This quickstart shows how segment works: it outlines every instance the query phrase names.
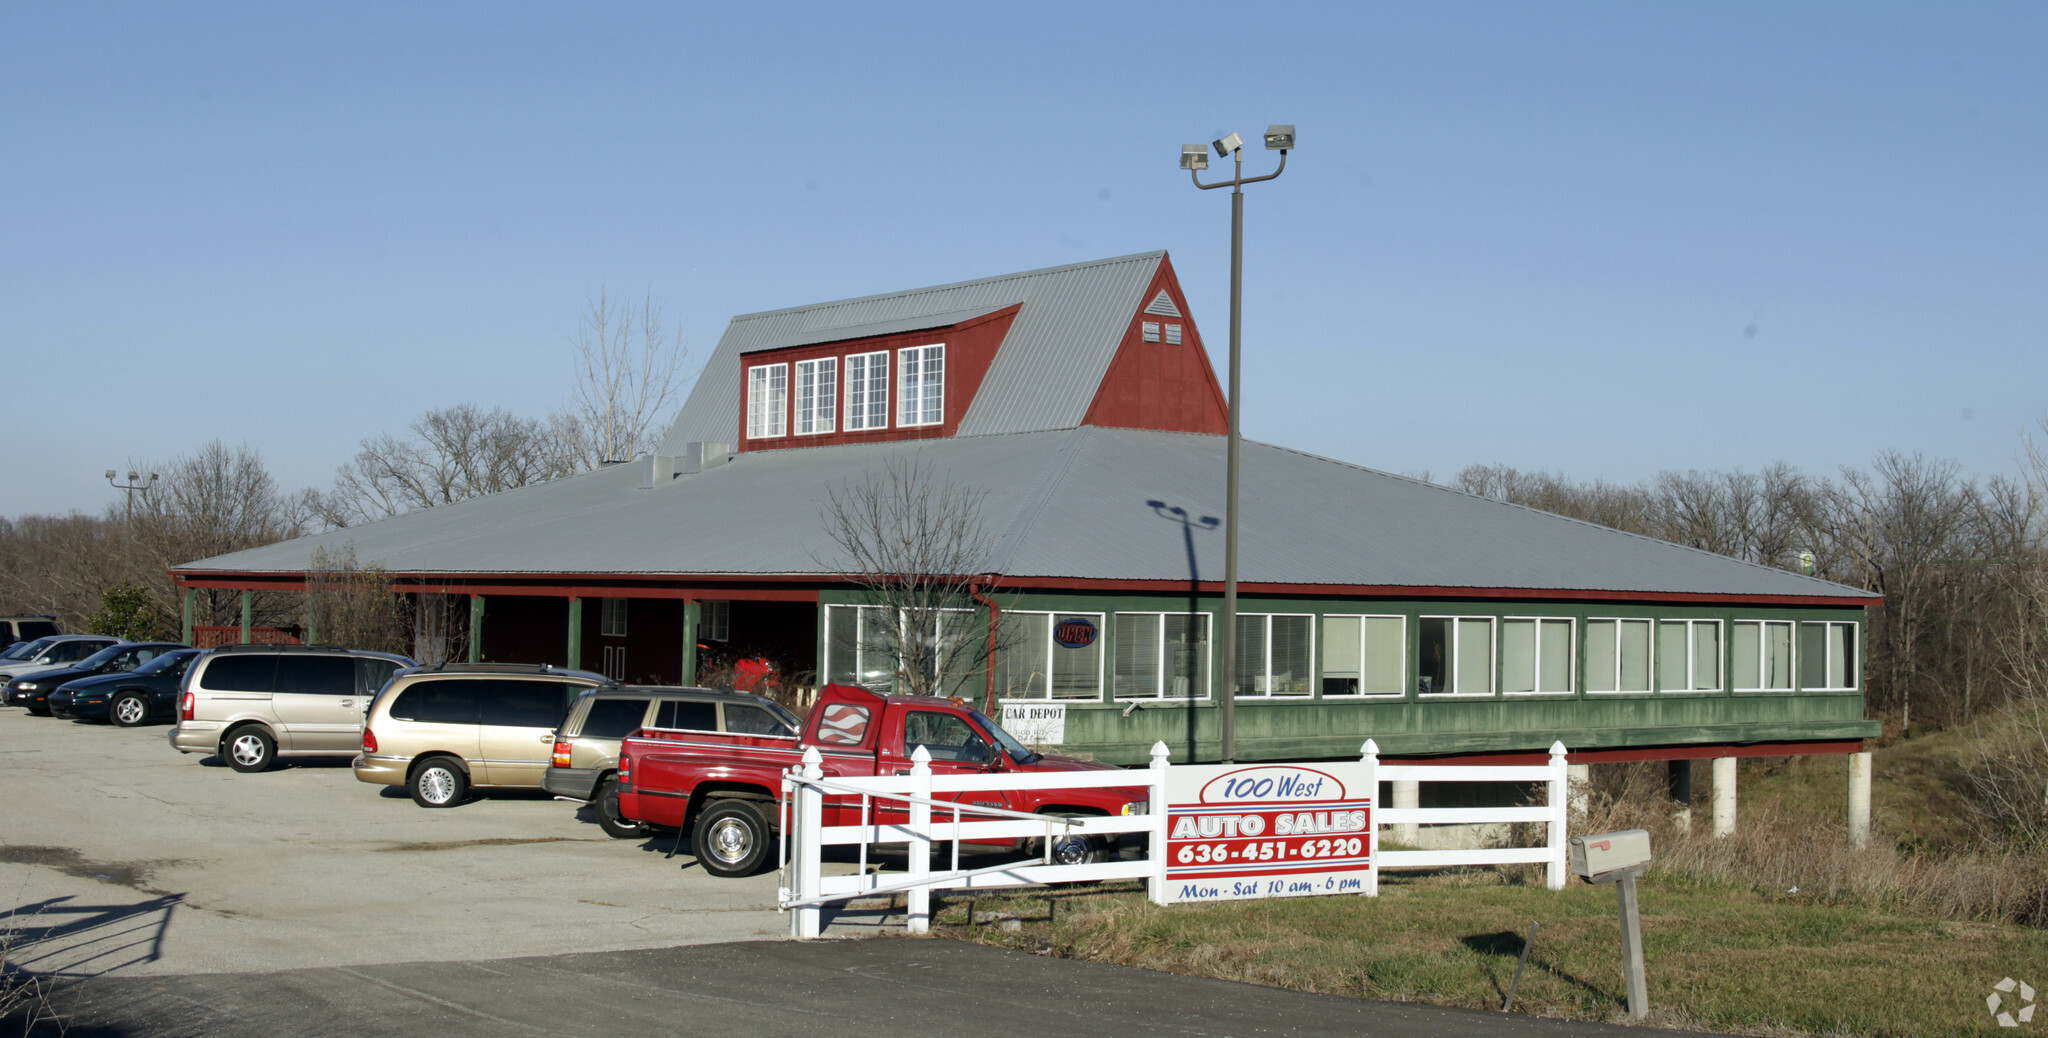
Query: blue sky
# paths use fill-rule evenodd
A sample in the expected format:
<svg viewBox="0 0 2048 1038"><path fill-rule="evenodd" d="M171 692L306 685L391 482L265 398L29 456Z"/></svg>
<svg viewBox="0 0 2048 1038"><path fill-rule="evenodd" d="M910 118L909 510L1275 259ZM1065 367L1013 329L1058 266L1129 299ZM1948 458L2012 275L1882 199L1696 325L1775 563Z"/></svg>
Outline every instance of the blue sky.
<svg viewBox="0 0 2048 1038"><path fill-rule="evenodd" d="M364 437L400 430L424 409L467 401L539 415L564 404L576 319L601 285L661 297L701 363L733 314L1167 248L1220 368L1228 330L1228 199L1193 189L1175 165L1181 144L1293 121L1302 139L1283 178L1247 191L1245 433L1390 471L1448 474L1480 461L1632 481L1668 468L1754 468L1779 459L1824 474L1894 448L1959 459L1974 474L2013 471L2022 435L2048 408L2048 76L2038 59L2048 8L2038 4L1673 4L397 5L8 4L0 11L0 308L10 449L0 455L0 514L96 510L118 499L100 471L180 454L216 437L259 447L284 487L323 486Z"/></svg>

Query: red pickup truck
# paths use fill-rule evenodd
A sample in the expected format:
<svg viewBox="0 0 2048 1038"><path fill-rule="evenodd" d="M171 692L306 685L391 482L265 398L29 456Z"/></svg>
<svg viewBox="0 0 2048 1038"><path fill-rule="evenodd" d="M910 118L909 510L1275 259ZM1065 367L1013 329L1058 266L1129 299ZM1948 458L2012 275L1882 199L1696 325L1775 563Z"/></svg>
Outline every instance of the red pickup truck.
<svg viewBox="0 0 2048 1038"><path fill-rule="evenodd" d="M618 766L618 812L624 819L691 832L692 846L706 871L721 876L749 875L771 863L782 774L815 746L826 778L909 774L912 754L919 745L927 749L934 774L1112 770L1110 765L1040 754L1027 748L978 711L948 699L880 695L856 686L826 685L801 730L762 735L643 728L624 741ZM1144 811L1145 785L1126 788L984 792L938 795L974 804L1026 812L1065 815L1110 815ZM1076 835L1054 841L1053 858L1065 865L1097 860L1111 849L1098 837ZM827 796L825 825L859 824L859 796ZM872 823L901 822L907 814L900 801L876 800ZM936 821L950 820L942 809L934 811Z"/></svg>

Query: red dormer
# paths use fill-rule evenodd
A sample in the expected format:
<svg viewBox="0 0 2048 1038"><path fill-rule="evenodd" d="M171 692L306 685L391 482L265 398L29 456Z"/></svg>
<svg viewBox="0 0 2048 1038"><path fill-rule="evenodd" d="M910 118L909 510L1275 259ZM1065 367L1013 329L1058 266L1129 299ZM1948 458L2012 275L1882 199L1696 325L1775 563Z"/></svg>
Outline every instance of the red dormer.
<svg viewBox="0 0 2048 1038"><path fill-rule="evenodd" d="M965 315L952 323L921 327L742 353L741 400L737 446L740 451L953 436L1020 308L1020 303Z"/></svg>
<svg viewBox="0 0 2048 1038"><path fill-rule="evenodd" d="M1116 354L1093 399L1082 424L1223 435L1228 430L1228 408L1169 261L1162 257L1140 308L1132 315Z"/></svg>

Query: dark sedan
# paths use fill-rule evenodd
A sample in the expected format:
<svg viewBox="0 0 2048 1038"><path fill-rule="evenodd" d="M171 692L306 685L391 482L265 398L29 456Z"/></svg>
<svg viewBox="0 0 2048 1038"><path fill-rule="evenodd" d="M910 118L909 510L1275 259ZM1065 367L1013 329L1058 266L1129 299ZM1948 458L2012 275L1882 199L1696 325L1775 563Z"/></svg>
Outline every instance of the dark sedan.
<svg viewBox="0 0 2048 1038"><path fill-rule="evenodd" d="M79 679L103 675L125 676L173 651L190 648L180 643L119 643L101 650L66 668L30 674L8 683L5 689L5 705L26 707L30 714L48 716L52 713L49 698L60 686Z"/></svg>
<svg viewBox="0 0 2048 1038"><path fill-rule="evenodd" d="M155 721L174 721L177 716L177 697L182 678L191 661L204 650L181 648L162 655L132 672L99 675L71 680L49 694L48 704L53 714L61 718L108 720L125 728Z"/></svg>

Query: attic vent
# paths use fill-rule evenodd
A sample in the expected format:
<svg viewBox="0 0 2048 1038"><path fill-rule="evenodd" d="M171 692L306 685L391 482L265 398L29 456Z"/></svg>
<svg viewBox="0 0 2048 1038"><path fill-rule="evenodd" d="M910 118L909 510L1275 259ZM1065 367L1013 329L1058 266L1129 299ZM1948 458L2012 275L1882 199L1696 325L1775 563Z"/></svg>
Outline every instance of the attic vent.
<svg viewBox="0 0 2048 1038"><path fill-rule="evenodd" d="M1169 323L1165 327L1165 337L1168 344L1178 345L1182 343L1182 325Z"/></svg>
<svg viewBox="0 0 2048 1038"><path fill-rule="evenodd" d="M1160 322L1142 322L1142 336L1144 342L1160 342Z"/></svg>
<svg viewBox="0 0 2048 1038"><path fill-rule="evenodd" d="M1146 314L1179 318L1184 316L1175 304L1167 290L1162 289L1144 310Z"/></svg>

